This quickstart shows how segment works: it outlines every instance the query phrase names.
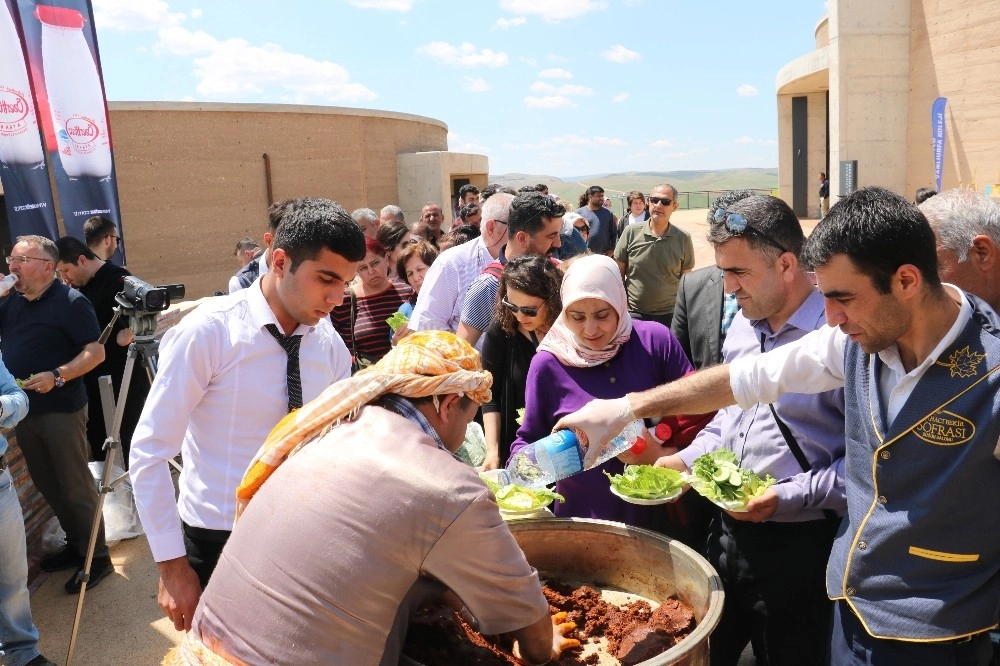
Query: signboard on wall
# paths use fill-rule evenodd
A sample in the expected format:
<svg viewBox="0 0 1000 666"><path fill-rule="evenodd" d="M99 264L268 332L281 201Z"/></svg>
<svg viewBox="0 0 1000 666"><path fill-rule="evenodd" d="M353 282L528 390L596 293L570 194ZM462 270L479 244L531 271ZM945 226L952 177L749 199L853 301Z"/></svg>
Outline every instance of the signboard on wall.
<svg viewBox="0 0 1000 666"><path fill-rule="evenodd" d="M840 162L839 179L840 190L838 196L843 197L849 195L857 190L858 160L845 160Z"/></svg>

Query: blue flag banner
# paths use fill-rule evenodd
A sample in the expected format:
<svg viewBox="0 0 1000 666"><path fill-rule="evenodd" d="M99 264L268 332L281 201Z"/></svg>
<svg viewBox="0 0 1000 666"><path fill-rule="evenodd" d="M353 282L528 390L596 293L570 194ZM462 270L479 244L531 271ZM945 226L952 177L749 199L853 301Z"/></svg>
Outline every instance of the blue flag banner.
<svg viewBox="0 0 1000 666"><path fill-rule="evenodd" d="M31 89L29 76L16 19L16 9L5 0L0 0L0 174L12 243L16 237L23 235L40 235L55 240L59 236L50 182Z"/></svg>
<svg viewBox="0 0 1000 666"><path fill-rule="evenodd" d="M934 164L936 189L940 192L942 187L942 179L945 149L946 128L945 123L945 111L947 99L943 97L939 97L933 103L931 117Z"/></svg>
<svg viewBox="0 0 1000 666"><path fill-rule="evenodd" d="M90 0L53 0L44 4L34 0L16 0L38 115L55 183L66 233L83 240L83 224L92 216L104 216L114 222L122 239L111 259L115 264L125 264L125 240L120 219L117 187L108 116L92 9Z"/></svg>

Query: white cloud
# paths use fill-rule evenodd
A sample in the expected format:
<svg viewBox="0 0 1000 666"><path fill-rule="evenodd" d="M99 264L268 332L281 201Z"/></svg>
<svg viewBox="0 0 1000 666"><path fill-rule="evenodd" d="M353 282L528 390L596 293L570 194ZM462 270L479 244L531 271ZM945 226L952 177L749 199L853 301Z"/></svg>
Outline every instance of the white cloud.
<svg viewBox="0 0 1000 666"><path fill-rule="evenodd" d="M557 95L540 97L528 96L524 98L524 103L526 107L531 108L549 109L562 108L573 108L577 106L575 103L566 97Z"/></svg>
<svg viewBox="0 0 1000 666"><path fill-rule="evenodd" d="M746 97L756 96L759 94L757 88L749 84L743 84L737 88L737 93L739 96Z"/></svg>
<svg viewBox="0 0 1000 666"><path fill-rule="evenodd" d="M474 93L491 91L491 87L486 80L482 78L465 76L467 77L463 77L463 90Z"/></svg>
<svg viewBox="0 0 1000 666"><path fill-rule="evenodd" d="M624 103L629 97L629 93L625 92L617 94L611 99L615 103Z"/></svg>
<svg viewBox="0 0 1000 666"><path fill-rule="evenodd" d="M491 153L489 147L478 142L477 138L468 138L449 132L447 136L448 146L449 151L460 153L487 154Z"/></svg>
<svg viewBox="0 0 1000 666"><path fill-rule="evenodd" d="M193 8L190 13L190 17L195 19L200 18L203 14L203 10L200 8Z"/></svg>
<svg viewBox="0 0 1000 666"><path fill-rule="evenodd" d="M760 139L745 135L734 139L734 143L747 145L751 144L762 145L773 145L777 144L777 141L773 139Z"/></svg>
<svg viewBox="0 0 1000 666"><path fill-rule="evenodd" d="M622 45L614 45L602 54L605 59L615 63L624 64L639 60L641 57L639 53L630 50Z"/></svg>
<svg viewBox="0 0 1000 666"><path fill-rule="evenodd" d="M549 62L560 64L570 62L570 59L566 57L554 54L548 54L545 59Z"/></svg>
<svg viewBox="0 0 1000 666"><path fill-rule="evenodd" d="M518 60L523 64L532 67L536 67L538 63L535 59L523 56L519 56Z"/></svg>
<svg viewBox="0 0 1000 666"><path fill-rule="evenodd" d="M413 0L349 0L349 4L355 7L363 9L371 9L385 11L391 11L408 12L414 4Z"/></svg>
<svg viewBox="0 0 1000 666"><path fill-rule="evenodd" d="M542 70L537 74L538 78L564 79L568 80L574 78L571 72L561 68L550 68Z"/></svg>
<svg viewBox="0 0 1000 666"><path fill-rule="evenodd" d="M508 63L509 59L507 53L494 51L486 48L478 51L473 44L466 42L458 46L454 46L446 42L440 41L435 41L417 48L417 52L428 56L445 64L462 67L471 67L484 66L494 68L502 67Z"/></svg>
<svg viewBox="0 0 1000 666"><path fill-rule="evenodd" d="M653 142L650 145L655 148L668 148L674 146L674 142L668 139L661 139Z"/></svg>
<svg viewBox="0 0 1000 666"><path fill-rule="evenodd" d="M101 29L110 29L126 31L156 30L161 28L179 25L186 17L183 13L170 12L168 4L163 0L95 0L93 4L96 25Z"/></svg>
<svg viewBox="0 0 1000 666"><path fill-rule="evenodd" d="M274 44L254 45L242 39L219 40L203 31L193 32L180 27L160 29L157 48L175 55L194 56L195 75L198 80L196 89L201 95L211 98L241 98L254 97L299 104L311 103L356 102L374 99L377 94L363 85L351 81L348 71L342 66L334 62L317 60L301 54L289 52Z"/></svg>
<svg viewBox="0 0 1000 666"><path fill-rule="evenodd" d="M538 15L548 22L557 22L565 19L574 18L596 10L603 9L607 6L605 2L596 0L501 0L500 7L505 10L518 15Z"/></svg>
<svg viewBox="0 0 1000 666"><path fill-rule="evenodd" d="M493 28L506 29L522 25L526 23L527 19L521 15L510 19L502 18L498 19L494 25Z"/></svg>
<svg viewBox="0 0 1000 666"><path fill-rule="evenodd" d="M585 86L569 84L565 84L557 87L543 81L536 81L528 88L533 92L554 95L568 96L579 95L589 95L593 94L593 89Z"/></svg>

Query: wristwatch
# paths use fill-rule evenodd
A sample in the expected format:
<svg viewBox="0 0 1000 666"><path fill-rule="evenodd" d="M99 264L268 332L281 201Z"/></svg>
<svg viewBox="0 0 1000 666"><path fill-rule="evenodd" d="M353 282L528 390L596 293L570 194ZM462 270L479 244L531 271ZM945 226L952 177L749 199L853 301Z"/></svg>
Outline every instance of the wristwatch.
<svg viewBox="0 0 1000 666"><path fill-rule="evenodd" d="M58 369L54 369L51 371L54 377L55 381L55 387L63 387L67 381L62 377Z"/></svg>

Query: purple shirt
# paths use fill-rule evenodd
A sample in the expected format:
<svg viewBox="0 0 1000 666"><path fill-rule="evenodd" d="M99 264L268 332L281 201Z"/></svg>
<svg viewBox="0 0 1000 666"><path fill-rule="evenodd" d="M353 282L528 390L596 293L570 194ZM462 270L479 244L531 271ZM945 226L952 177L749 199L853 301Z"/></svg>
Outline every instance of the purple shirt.
<svg viewBox="0 0 1000 666"><path fill-rule="evenodd" d="M784 393L775 404L778 414L787 425L812 468L809 472L803 472L787 445L767 404L758 404L745 412L736 405L720 410L689 447L678 454L690 469L697 456L724 447L734 452L743 466L762 476L769 474L779 481L774 487L779 497L778 507L771 520L778 522L797 522L823 519L823 509L831 509L842 515L846 510L844 477L845 425L843 388L817 394ZM723 346L724 361L728 363L737 357L758 356L761 352L761 337L763 333L765 350L788 344L825 325L823 296L815 289L778 332L772 333L766 320L748 320L741 312L736 314Z"/></svg>
<svg viewBox="0 0 1000 666"><path fill-rule="evenodd" d="M563 366L549 351L539 351L532 359L527 377L525 418L511 449L512 455L528 443L536 441L549 434L560 417L576 411L593 399L619 398L630 392L641 391L671 382L693 369L679 342L667 328L657 322L635 321L632 335L611 361L594 367L580 368ZM555 515L614 520L638 527L669 533L669 512L662 506L641 506L627 503L612 494L609 481L602 471L617 474L623 472L624 464L615 457L597 468L588 470L558 482L556 488L567 500L554 508Z"/></svg>

